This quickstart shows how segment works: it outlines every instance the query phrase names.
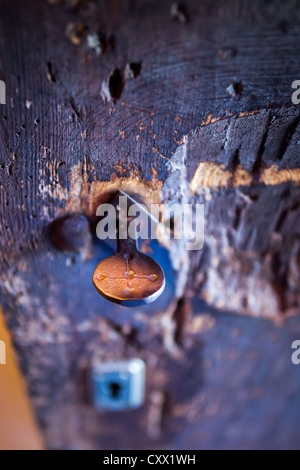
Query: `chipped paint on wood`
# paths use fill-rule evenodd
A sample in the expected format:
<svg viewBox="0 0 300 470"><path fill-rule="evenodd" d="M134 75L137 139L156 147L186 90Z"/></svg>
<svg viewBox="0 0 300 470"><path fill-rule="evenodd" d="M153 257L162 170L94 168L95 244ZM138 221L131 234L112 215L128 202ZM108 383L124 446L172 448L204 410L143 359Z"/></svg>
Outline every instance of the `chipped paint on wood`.
<svg viewBox="0 0 300 470"><path fill-rule="evenodd" d="M69 198L66 207L66 212L83 212L88 216L95 216L97 207L102 203L107 201L112 193L120 189L130 194L138 194L144 197L148 203L159 203L161 199L162 182L154 178L150 181L145 181L141 178L135 175L128 177L120 177L116 178L112 177L110 181L89 181L89 172L94 171L91 165L88 172L84 171L82 162L72 167L70 175L70 187Z"/></svg>
<svg viewBox="0 0 300 470"><path fill-rule="evenodd" d="M300 183L300 169L284 170L279 169L277 165L273 165L267 168L262 169L258 178L238 165L233 173L226 169L224 164L219 164L211 162L200 162L190 185L191 192L198 195L202 188L220 189L229 188L236 188L253 184L257 184L257 181L266 185L278 185L287 182L297 185Z"/></svg>
<svg viewBox="0 0 300 470"><path fill-rule="evenodd" d="M275 165L267 168L262 171L260 178L261 182L266 185L272 185L272 186L281 184L286 182L290 182L298 186L300 182L300 169L285 169L281 170Z"/></svg>

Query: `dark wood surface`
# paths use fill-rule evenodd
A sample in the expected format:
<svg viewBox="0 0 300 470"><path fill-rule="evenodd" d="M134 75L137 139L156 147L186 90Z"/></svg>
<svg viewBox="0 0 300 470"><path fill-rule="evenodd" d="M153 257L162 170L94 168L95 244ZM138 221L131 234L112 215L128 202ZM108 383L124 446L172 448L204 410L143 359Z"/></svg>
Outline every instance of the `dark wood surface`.
<svg viewBox="0 0 300 470"><path fill-rule="evenodd" d="M2 0L0 6L0 70L7 87L7 105L1 105L0 202L1 302L44 437L49 448L169 448L184 449L207 448L299 448L299 371L290 361L292 340L299 338L299 317L286 318L299 308L299 150L299 108L291 103L292 81L299 79L299 10L297 1L185 1L185 16L171 14L171 0L69 1ZM122 187L157 202L163 193L169 195L170 159L176 158L187 145L186 184L193 183L188 199L206 203L206 241L203 251L189 254L190 272L187 284L172 269L165 251L156 244L153 253L166 270L168 285L165 296L146 309L130 310L108 304L93 289L91 278L96 264L112 250L95 239L95 211L105 192ZM139 412L121 414L96 413L86 398L86 377L93 361L138 356L146 360L148 372L147 402ZM92 241L84 252L74 255L57 249L50 240L50 223L74 211L86 216L92 228ZM221 313L193 299L199 293L210 305L232 313ZM268 320L235 315L239 313L282 320L280 327ZM199 176L199 164L213 164L203 167L210 183L205 185ZM194 302L175 297L179 285Z"/></svg>
<svg viewBox="0 0 300 470"><path fill-rule="evenodd" d="M170 17L171 1L128 2L84 2L85 8L74 8L72 1L56 5L28 0L24 2L3 1L1 5L1 78L6 82L8 106L1 108L2 119L1 132L2 147L1 162L2 185L1 210L3 225L1 244L3 259L37 244L42 229L57 213L69 197L70 173L75 164L93 168L87 177L102 181L110 180L112 175L129 176L131 171L145 180L152 180L154 170L159 181L164 178L166 161L176 149L183 136L199 126L209 113L216 117L262 109L292 107L294 114L298 112L291 102L291 83L297 79L298 61L299 10L294 2L235 2L188 2L189 23L178 23ZM120 98L111 103L105 103L100 95L102 83L107 81L112 71L119 69L123 74L126 63L141 62L141 73L134 79L126 80ZM99 54L87 47L86 35L94 33L114 38L115 47ZM80 45L75 45L65 34L68 24L81 21L87 29ZM235 98L226 92L227 87L235 81L243 84L242 94ZM48 207L49 215L45 215L44 206ZM20 193L17 198L15 191L18 186ZM27 110L26 101L33 104Z"/></svg>

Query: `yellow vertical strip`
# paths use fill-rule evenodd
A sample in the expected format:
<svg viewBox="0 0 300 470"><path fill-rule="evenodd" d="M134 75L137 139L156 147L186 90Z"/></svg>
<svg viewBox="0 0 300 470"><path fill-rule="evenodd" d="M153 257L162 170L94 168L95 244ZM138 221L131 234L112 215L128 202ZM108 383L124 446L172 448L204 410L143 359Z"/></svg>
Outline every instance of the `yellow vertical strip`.
<svg viewBox="0 0 300 470"><path fill-rule="evenodd" d="M26 387L16 363L12 347L10 335L5 325L3 315L0 309L0 385L0 450L41 450L43 446L41 437L37 428L26 392ZM4 360L4 352L6 364L3 364Z"/></svg>

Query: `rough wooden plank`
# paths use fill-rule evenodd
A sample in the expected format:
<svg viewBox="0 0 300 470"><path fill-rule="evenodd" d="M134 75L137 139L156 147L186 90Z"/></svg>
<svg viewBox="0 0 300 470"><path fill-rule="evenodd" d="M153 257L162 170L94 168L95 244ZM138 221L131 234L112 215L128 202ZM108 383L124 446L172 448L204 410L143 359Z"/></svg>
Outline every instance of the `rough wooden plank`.
<svg viewBox="0 0 300 470"><path fill-rule="evenodd" d="M77 188L70 186L72 170L75 165L89 163L95 172L88 177L101 181L110 180L112 175L126 177L133 175L150 181L154 175L161 180L165 177L165 163L175 150L183 135L199 126L209 115L215 117L277 107L291 106L291 82L297 78L298 12L295 2L252 2L250 9L247 2L229 3L210 6L210 2L186 2L190 20L185 24L171 20L170 11L172 2L127 2L105 5L90 1L82 8L68 2L58 5L32 1L24 2L3 1L1 5L1 50L7 52L2 54L0 68L7 86L8 106L2 108L1 212L4 227L1 238L2 258L36 245L43 227L56 216L59 207L63 208ZM100 95L102 83L106 82L112 70L120 70L125 82L121 96L112 103L104 103ZM114 37L114 47L105 48L98 56L94 48L89 47L88 37L97 34L102 40ZM65 35L67 25L80 23L85 27L78 44ZM141 63L140 73L135 79L124 79L125 65L133 62ZM225 90L234 79L243 83L242 94L235 99ZM21 191L16 197L14 189L19 186Z"/></svg>
<svg viewBox="0 0 300 470"><path fill-rule="evenodd" d="M187 22L176 21L171 11L173 2L156 0L99 2L2 0L0 7L0 69L7 86L7 106L1 106L0 202L1 300L40 423L50 448L60 448L243 447L297 447L299 431L295 418L298 410L296 369L290 369L289 346L300 325L297 317L288 320L281 330L262 320L222 316L193 317L183 298L177 303L178 292L204 295L211 304L240 313L274 316L299 305L298 225L299 176L298 129L299 111L291 102L291 83L298 78L299 9L296 1L186 1ZM177 287L167 261L169 294L152 309L134 312L106 305L92 288L91 274L98 261L111 249L93 241L90 258L59 252L50 242L49 223L70 212L84 213L95 233L95 210L107 191L121 187L141 193L149 200L176 199L176 183L186 190L186 197L207 202L207 243L202 251L182 260L183 276L177 276ZM146 407L127 416L96 414L86 398L86 376L93 361L138 356L147 361L149 388ZM236 354L231 345L232 337L236 338ZM183 147L188 158L181 164ZM249 377L253 377L256 386L249 387ZM180 257L175 243L170 249ZM236 335L236 324L241 326L241 335ZM236 411L236 396L242 398Z"/></svg>

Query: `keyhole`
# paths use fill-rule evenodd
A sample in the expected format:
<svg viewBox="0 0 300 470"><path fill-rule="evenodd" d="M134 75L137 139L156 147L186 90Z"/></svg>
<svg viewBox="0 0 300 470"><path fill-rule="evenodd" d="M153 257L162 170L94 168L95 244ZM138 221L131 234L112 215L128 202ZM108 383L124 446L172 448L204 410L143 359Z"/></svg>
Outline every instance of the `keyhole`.
<svg viewBox="0 0 300 470"><path fill-rule="evenodd" d="M112 398L117 399L118 399L122 388L121 385L115 382L111 382L109 385L110 394Z"/></svg>

